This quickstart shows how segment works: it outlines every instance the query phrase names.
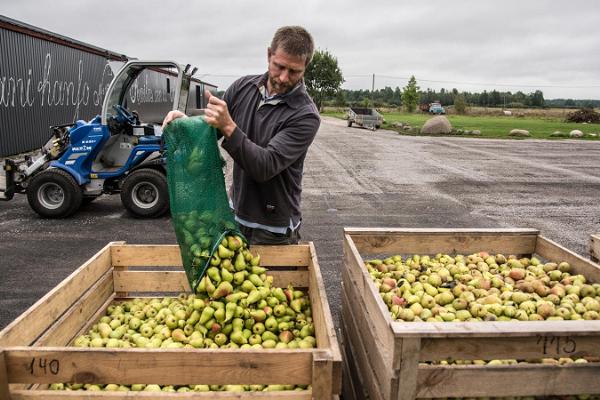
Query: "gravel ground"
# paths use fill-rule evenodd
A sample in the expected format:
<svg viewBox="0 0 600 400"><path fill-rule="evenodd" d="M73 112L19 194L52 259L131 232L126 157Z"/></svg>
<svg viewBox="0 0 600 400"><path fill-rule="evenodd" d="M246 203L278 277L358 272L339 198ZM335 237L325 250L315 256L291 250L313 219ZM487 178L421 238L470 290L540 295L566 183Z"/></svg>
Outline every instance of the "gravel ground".
<svg viewBox="0 0 600 400"><path fill-rule="evenodd" d="M600 232L600 167L600 142L568 140L560 141L521 140L485 140L469 138L418 137L402 136L390 131L347 128L344 121L325 117L306 161L303 198L304 219L302 233L303 239L315 242L329 301L336 324L339 315L343 227L420 227L469 228L529 227L540 229L545 236L582 255L587 255L589 235ZM12 202L0 202L0 328L4 327L110 241L122 240L133 243L175 244L175 236L168 217L155 220L133 219L124 212L118 196L105 196L86 206L69 220L43 220L31 211L24 196L17 196Z"/></svg>

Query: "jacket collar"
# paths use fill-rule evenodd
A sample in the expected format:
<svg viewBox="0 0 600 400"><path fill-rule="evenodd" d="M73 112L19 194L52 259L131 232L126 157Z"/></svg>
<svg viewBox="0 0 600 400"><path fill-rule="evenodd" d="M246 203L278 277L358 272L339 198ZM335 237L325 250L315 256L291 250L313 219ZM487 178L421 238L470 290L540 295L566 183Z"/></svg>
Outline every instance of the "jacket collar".
<svg viewBox="0 0 600 400"><path fill-rule="evenodd" d="M308 96L303 78L291 91L281 96L277 97L279 99L290 107L295 109L299 107L305 103L305 96ZM255 76L251 81L256 87L259 92L260 87L266 85L268 73L264 73L264 74Z"/></svg>

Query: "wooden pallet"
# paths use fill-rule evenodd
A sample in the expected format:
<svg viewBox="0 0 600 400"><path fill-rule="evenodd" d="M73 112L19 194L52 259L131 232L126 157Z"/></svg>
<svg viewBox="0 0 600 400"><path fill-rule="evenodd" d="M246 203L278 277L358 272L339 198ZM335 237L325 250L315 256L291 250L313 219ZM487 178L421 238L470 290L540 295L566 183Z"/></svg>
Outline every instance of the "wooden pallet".
<svg viewBox="0 0 600 400"><path fill-rule="evenodd" d="M590 257L592 261L597 262L600 260L600 234L592 234L590 237Z"/></svg>
<svg viewBox="0 0 600 400"><path fill-rule="evenodd" d="M342 370L341 355L313 243L290 246L255 246L250 250L261 255L261 265L268 267L276 285L286 286L290 282L297 288L307 290L311 301L317 344L316 349L278 350L193 349L120 349L66 347L79 335L83 333L104 314L109 304L117 298L173 295L189 289L177 245L128 245L123 242L111 242L3 330L0 334L0 399L86 399L92 397L116 399L130 398L131 393L121 393L41 390L44 384L59 382L131 384L136 383L177 385L198 384L312 384L312 390L302 391L227 393L144 393L143 398L277 399L281 400L338 399L341 391Z"/></svg>
<svg viewBox="0 0 600 400"><path fill-rule="evenodd" d="M600 321L468 322L397 322L392 320L388 310L364 265L363 256L375 255L456 253L469 254L480 251L520 255L537 255L545 259L570 262L575 273L583 274L594 282L600 282L600 266L541 236L537 230L525 229L378 229L346 228L344 240L344 253L342 322L344 355L352 355L370 398L374 400L459 397L540 396L591 393L600 393L600 363L574 364L567 365L527 364L493 366L463 365L427 365L419 363L444 360L534 359L567 357L600 356Z"/></svg>

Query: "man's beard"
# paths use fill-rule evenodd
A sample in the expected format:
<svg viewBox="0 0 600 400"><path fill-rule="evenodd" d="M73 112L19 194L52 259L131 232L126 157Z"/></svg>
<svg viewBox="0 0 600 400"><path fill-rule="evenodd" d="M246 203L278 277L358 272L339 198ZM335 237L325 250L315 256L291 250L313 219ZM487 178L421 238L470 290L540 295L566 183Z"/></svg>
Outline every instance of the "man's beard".
<svg viewBox="0 0 600 400"><path fill-rule="evenodd" d="M292 90L295 85L295 84L291 82L284 84L280 82L274 78L270 76L269 77L269 82L274 92L278 94L283 94L287 93L291 90Z"/></svg>

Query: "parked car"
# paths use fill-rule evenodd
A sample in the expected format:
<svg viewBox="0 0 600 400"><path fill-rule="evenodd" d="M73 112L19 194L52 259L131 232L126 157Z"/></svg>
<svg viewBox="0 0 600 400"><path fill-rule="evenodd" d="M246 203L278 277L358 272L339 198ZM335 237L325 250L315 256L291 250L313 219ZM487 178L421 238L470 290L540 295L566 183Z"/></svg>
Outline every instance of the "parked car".
<svg viewBox="0 0 600 400"><path fill-rule="evenodd" d="M428 110L430 114L445 114L445 110L443 106L438 102L435 102L431 103Z"/></svg>

